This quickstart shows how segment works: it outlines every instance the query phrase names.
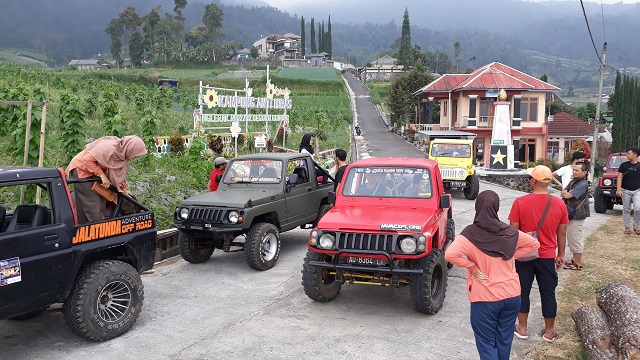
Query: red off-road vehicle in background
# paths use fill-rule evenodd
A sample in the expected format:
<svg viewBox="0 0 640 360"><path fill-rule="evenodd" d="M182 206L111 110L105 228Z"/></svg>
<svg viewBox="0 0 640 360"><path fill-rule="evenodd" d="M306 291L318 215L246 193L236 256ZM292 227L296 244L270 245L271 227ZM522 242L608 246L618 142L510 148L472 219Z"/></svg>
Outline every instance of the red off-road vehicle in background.
<svg viewBox="0 0 640 360"><path fill-rule="evenodd" d="M344 283L381 285L399 287L409 285L413 307L420 312L434 314L440 309L444 301L447 282L447 263L444 258L444 251L454 238L455 230L451 207L451 196L445 193L438 165L434 160L411 158L373 158L350 164L336 194L330 193L329 200L334 206L310 233L307 253L302 270L305 294L315 301L326 302L337 297Z"/></svg>
<svg viewBox="0 0 640 360"><path fill-rule="evenodd" d="M608 156L602 177L599 179L598 184L593 193L594 201L594 210L598 213L606 213L607 210L612 210L615 204L622 205L622 198L616 195L618 171L618 169L622 163L628 161L625 153L613 153Z"/></svg>

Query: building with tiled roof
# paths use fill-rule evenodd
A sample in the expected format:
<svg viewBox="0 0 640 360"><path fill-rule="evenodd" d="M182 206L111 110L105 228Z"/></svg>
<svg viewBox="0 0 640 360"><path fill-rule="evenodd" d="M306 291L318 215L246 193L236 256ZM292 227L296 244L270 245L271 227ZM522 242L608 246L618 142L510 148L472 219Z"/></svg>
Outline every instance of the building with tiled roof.
<svg viewBox="0 0 640 360"><path fill-rule="evenodd" d="M547 150L546 94L559 90L559 88L501 63L493 62L481 67L469 74L446 74L426 85L414 93L421 105L421 123L419 127L423 130L458 130L471 132L477 135L475 141L476 149L486 150L490 147L495 105L499 90L504 89L507 94L507 101L510 102L511 130L516 164L524 162L530 162L546 158ZM440 109L439 118L432 118L436 107ZM490 151L483 151L487 165Z"/></svg>
<svg viewBox="0 0 640 360"><path fill-rule="evenodd" d="M547 158L552 158L559 162L563 161L566 152L570 150L574 142L580 139L584 139L591 144L593 139L594 125L578 118L570 114L561 112L548 117L548 154Z"/></svg>

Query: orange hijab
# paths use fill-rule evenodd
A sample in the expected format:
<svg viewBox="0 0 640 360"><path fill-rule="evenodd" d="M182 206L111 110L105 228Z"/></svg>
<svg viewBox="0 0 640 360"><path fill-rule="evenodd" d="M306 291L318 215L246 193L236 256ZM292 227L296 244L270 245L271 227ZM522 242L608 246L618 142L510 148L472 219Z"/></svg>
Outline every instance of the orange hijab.
<svg viewBox="0 0 640 360"><path fill-rule="evenodd" d="M88 144L85 150L95 157L99 164L107 168L106 174L113 185L119 190L124 181L131 160L147 153L147 150L143 140L139 137L135 135L126 136L121 139L115 136L110 136L102 137Z"/></svg>

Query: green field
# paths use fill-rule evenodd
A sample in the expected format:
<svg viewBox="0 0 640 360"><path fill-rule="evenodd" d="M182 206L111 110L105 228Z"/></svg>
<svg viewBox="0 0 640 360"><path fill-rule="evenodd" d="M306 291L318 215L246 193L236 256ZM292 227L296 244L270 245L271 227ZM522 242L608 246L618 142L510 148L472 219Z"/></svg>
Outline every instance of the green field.
<svg viewBox="0 0 640 360"><path fill-rule="evenodd" d="M46 66L46 64L39 60L33 59L28 57L15 55L19 52L11 50L0 50L0 63L4 62L22 65L41 66ZM31 56L36 54L26 54L20 51L20 54Z"/></svg>
<svg viewBox="0 0 640 360"><path fill-rule="evenodd" d="M276 75L280 78L289 79L300 79L316 81L341 81L341 80L336 69L330 68L284 68Z"/></svg>

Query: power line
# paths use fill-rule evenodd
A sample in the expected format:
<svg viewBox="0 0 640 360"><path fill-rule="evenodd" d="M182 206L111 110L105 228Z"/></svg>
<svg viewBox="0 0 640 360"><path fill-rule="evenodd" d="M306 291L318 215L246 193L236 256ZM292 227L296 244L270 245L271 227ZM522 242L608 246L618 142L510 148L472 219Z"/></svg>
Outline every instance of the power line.
<svg viewBox="0 0 640 360"><path fill-rule="evenodd" d="M579 0L582 8L583 14L586 24L589 35L595 52L601 65L604 65L600 57L599 53L595 44L587 17L586 12L584 6L583 0Z"/></svg>

